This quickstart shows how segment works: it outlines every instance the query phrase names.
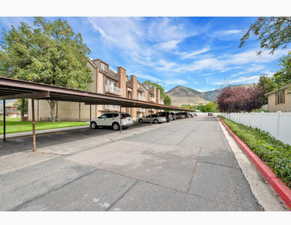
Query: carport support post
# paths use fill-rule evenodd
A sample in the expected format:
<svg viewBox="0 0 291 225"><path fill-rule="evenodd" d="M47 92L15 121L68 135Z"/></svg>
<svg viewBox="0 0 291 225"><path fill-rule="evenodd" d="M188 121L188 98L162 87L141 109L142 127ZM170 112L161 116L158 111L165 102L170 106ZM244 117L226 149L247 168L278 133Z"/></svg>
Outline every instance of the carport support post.
<svg viewBox="0 0 291 225"><path fill-rule="evenodd" d="M35 104L34 99L30 99L33 101L31 101L32 105L32 136L33 144L32 142L33 146L32 151L35 152L36 150L36 139L35 124Z"/></svg>
<svg viewBox="0 0 291 225"><path fill-rule="evenodd" d="M6 141L6 100L3 100L3 141Z"/></svg>
<svg viewBox="0 0 291 225"><path fill-rule="evenodd" d="M90 103L90 123L92 119L91 104Z"/></svg>
<svg viewBox="0 0 291 225"><path fill-rule="evenodd" d="M121 118L121 108L122 108L120 104L120 116L119 114L120 122L120 134L122 130L122 124L121 121L122 123Z"/></svg>

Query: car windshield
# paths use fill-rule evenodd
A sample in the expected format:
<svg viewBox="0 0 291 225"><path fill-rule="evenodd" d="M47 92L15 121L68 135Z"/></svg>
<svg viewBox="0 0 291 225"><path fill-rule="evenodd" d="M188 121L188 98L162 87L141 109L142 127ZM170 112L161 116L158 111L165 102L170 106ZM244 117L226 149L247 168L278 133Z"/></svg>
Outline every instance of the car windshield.
<svg viewBox="0 0 291 225"><path fill-rule="evenodd" d="M122 113L121 116L122 119L126 118L130 118L131 116L130 115L126 113Z"/></svg>

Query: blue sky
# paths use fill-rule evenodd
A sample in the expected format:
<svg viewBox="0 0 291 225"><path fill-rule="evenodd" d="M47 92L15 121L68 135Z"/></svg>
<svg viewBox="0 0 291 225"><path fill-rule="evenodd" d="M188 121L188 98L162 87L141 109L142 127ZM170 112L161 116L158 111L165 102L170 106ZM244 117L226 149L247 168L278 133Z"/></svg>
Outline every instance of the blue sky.
<svg viewBox="0 0 291 225"><path fill-rule="evenodd" d="M256 18L246 17L165 17L125 17L121 18L107 17L62 17L70 23L75 32L81 33L87 46L91 49L90 58L101 58L110 65L114 71L118 65L127 69L127 75L135 74L141 81L150 80L161 84L168 90L177 85L182 85L201 91L213 90L231 84L243 84L256 82L261 74L266 74L270 75L279 68L279 59L287 53L287 49L277 51L271 56L267 51L257 56L258 42L253 38L248 41L245 47L239 48L239 39ZM21 18L11 17L0 17L0 31L7 31L13 25L17 26L21 21L31 23L33 19L28 17Z"/></svg>

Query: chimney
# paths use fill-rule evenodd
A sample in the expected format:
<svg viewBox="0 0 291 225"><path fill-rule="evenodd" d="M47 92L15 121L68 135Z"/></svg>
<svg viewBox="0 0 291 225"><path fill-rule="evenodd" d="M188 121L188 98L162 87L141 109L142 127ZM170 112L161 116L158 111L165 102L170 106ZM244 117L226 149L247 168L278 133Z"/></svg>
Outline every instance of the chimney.
<svg viewBox="0 0 291 225"><path fill-rule="evenodd" d="M131 75L132 92L132 97L133 99L137 99L138 84L137 77L135 75Z"/></svg>
<svg viewBox="0 0 291 225"><path fill-rule="evenodd" d="M125 69L122 67L118 67L119 84L121 95L122 97L126 97L126 90L127 92L126 83L127 80L126 75L126 69Z"/></svg>
<svg viewBox="0 0 291 225"><path fill-rule="evenodd" d="M156 103L158 103L159 105L160 101L160 96L161 98L160 93L160 89L157 88L156 91L157 95L156 93Z"/></svg>

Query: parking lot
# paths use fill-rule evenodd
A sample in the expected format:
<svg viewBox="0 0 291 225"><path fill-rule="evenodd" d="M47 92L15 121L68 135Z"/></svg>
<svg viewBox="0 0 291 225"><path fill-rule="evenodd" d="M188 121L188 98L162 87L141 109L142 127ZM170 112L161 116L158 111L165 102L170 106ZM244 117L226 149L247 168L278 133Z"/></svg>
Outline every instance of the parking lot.
<svg viewBox="0 0 291 225"><path fill-rule="evenodd" d="M93 130L88 128L66 132L42 135L38 136L38 152L34 153L30 152L31 146L31 138L27 137L11 139L0 146L0 190L0 210L90 210L94 211L147 210L262 210L252 194L249 185L241 171L215 117L196 117L162 124L135 126L121 132L104 129Z"/></svg>

